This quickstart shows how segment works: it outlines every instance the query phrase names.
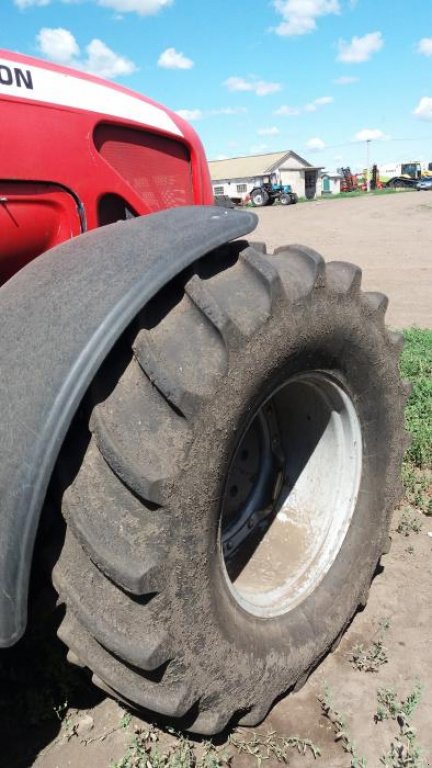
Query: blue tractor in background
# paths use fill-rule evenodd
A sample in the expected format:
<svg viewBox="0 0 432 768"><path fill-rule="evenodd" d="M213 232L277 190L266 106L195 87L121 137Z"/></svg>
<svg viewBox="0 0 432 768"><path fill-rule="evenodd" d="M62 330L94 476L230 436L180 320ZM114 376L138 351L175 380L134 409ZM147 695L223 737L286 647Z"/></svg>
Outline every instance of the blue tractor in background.
<svg viewBox="0 0 432 768"><path fill-rule="evenodd" d="M250 199L253 205L259 207L273 205L277 199L283 205L289 205L297 203L298 199L297 194L292 191L292 186L287 184L283 185L274 178L270 177L267 180L263 180L261 184L253 188L250 193Z"/></svg>

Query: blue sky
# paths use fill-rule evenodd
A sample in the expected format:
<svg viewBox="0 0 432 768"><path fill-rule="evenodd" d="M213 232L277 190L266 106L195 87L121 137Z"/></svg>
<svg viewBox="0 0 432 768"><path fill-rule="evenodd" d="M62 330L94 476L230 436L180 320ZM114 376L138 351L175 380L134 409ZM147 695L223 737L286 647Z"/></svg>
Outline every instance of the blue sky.
<svg viewBox="0 0 432 768"><path fill-rule="evenodd" d="M68 64L109 77L166 105L189 118L202 138L209 159L293 149L313 163L332 169L344 163L360 170L366 159L366 139L370 137L370 159L381 164L416 159L432 162L432 0L239 0L6 0L0 0L0 47Z"/></svg>

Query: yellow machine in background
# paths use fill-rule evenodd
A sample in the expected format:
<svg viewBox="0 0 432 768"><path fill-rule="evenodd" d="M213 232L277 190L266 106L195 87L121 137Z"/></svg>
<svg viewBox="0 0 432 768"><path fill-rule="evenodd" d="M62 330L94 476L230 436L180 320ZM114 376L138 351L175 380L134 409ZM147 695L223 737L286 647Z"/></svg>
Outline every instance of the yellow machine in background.
<svg viewBox="0 0 432 768"><path fill-rule="evenodd" d="M379 167L379 177L382 183L386 186L397 188L402 187L415 187L420 180L427 178L432 178L432 162L409 161L403 163Z"/></svg>
<svg viewBox="0 0 432 768"><path fill-rule="evenodd" d="M432 163L422 163L418 161L410 161L412 162L402 163L401 166L401 171L399 175L409 177L415 179L419 179L425 177L432 177Z"/></svg>

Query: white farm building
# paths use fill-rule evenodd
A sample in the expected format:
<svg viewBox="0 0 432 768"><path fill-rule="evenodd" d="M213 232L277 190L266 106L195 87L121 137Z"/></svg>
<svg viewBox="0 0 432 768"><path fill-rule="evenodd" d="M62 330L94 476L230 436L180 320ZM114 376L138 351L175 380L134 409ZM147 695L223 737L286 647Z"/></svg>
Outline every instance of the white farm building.
<svg viewBox="0 0 432 768"><path fill-rule="evenodd" d="M247 199L252 189L264 182L287 184L291 185L292 190L300 197L311 199L321 193L320 184L320 173L322 167L312 165L293 150L271 153L211 161L209 163L211 179L215 196L224 195L238 201L243 201Z"/></svg>

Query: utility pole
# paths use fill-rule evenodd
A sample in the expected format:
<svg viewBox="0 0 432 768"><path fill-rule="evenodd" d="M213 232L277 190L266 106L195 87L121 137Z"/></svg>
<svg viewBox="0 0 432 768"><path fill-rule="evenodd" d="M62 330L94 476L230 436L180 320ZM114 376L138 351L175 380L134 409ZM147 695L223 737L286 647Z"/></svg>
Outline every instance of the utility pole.
<svg viewBox="0 0 432 768"><path fill-rule="evenodd" d="M371 139L366 139L366 188L367 192L370 192L370 147Z"/></svg>

